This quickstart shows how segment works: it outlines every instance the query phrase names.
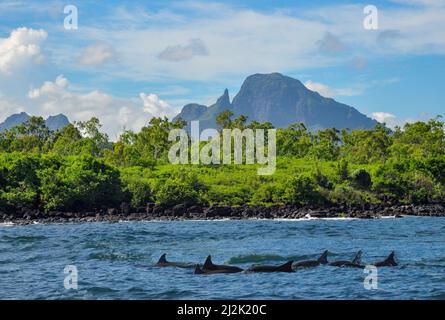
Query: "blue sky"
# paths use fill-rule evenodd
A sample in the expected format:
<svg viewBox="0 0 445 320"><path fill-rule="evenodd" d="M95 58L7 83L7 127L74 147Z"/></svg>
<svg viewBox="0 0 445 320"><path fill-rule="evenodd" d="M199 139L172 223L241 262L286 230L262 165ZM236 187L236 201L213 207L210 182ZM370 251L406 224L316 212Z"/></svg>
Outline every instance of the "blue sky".
<svg viewBox="0 0 445 320"><path fill-rule="evenodd" d="M96 115L102 120L105 129L113 139L124 129L139 129L150 117L162 115L173 116L187 103L196 102L210 105L228 88L233 98L246 76L255 73L279 72L297 78L309 88L354 107L366 114L391 125L430 118L445 112L441 97L445 81L445 0L402 0L361 2L355 1L295 1L287 0L201 1L68 1L39 1L5 0L0 3L0 121L13 112L22 111L38 115L65 113L72 120L83 120ZM373 4L378 10L378 30L366 30L363 26L364 6ZM78 8L78 30L64 29L64 8L69 3Z"/></svg>

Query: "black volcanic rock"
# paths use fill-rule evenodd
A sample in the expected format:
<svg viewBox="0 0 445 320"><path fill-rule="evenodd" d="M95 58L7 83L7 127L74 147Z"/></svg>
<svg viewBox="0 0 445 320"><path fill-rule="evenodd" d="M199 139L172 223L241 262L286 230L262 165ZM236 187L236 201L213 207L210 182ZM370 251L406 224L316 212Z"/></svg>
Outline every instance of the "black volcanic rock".
<svg viewBox="0 0 445 320"><path fill-rule="evenodd" d="M216 126L215 119L220 112L229 109L237 116L242 114L248 117L248 121L270 122L277 127L286 127L292 123L303 122L309 130L314 130L334 127L340 129L372 128L378 123L362 114L354 108L338 102L330 98L326 98L315 92L308 89L298 80L276 73L270 74L256 74L248 77L244 82L240 90L231 103L229 97L227 89L215 104L204 110L200 105L199 116L193 119L189 117L186 119L182 117L184 110L178 115L186 121L200 120L201 129ZM185 113L189 115L190 111Z"/></svg>

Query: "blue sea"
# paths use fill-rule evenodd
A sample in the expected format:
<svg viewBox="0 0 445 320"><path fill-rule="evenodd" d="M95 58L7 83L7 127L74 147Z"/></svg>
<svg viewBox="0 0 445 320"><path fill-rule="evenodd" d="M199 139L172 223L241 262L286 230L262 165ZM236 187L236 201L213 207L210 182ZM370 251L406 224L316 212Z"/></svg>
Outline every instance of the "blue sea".
<svg viewBox="0 0 445 320"><path fill-rule="evenodd" d="M401 219L356 220L352 219L324 220L281 220L138 222L59 224L17 226L0 225L0 299L445 299L445 218L429 217L405 217ZM363 263L371 263L383 259L394 249L399 267L377 268L377 288L370 290L365 288L364 281L368 274L361 269L338 268L327 265L291 273L195 275L192 269L160 268L152 267L162 253L166 253L169 260L179 262L202 263L210 253L217 264L226 263L246 268L253 264L280 264L287 261L317 258L326 249L330 250L329 260L351 259L358 250L363 250ZM66 289L66 266L74 266L77 273L77 289Z"/></svg>

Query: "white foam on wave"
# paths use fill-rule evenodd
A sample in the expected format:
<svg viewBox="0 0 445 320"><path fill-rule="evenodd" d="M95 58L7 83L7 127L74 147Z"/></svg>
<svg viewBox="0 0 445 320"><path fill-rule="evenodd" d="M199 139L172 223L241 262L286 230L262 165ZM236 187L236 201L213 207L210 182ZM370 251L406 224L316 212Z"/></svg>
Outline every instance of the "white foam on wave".
<svg viewBox="0 0 445 320"><path fill-rule="evenodd" d="M309 217L305 218L294 219L286 218L277 218L272 220L275 221L303 221L301 222L308 221L320 220L331 221L343 221L358 220L358 218L346 217L341 217L323 218L312 217Z"/></svg>
<svg viewBox="0 0 445 320"><path fill-rule="evenodd" d="M11 222L7 222L5 223L0 223L0 227L11 227L15 225L15 224Z"/></svg>

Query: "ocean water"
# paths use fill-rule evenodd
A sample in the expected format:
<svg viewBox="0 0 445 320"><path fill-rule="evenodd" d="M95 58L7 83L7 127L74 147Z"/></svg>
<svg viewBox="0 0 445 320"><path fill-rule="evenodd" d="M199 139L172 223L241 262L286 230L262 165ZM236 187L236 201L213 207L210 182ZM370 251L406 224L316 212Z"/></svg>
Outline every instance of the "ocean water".
<svg viewBox="0 0 445 320"><path fill-rule="evenodd" d="M257 220L243 221L201 221L89 223L17 226L0 225L0 299L445 299L445 218L406 217L402 219L357 220L318 220L276 221ZM366 275L362 269L335 268L327 265L290 273L194 275L193 269L159 268L153 267L161 254L166 253L170 261L200 263L211 253L215 263L227 263L246 268L253 264L279 264L287 261L315 258L326 248L330 251L329 260L351 259L358 250L363 250L363 263L371 263L386 257L394 249L399 266L377 269L377 289L367 290L364 285ZM77 289L66 289L64 268L68 265L76 266L78 278Z"/></svg>

